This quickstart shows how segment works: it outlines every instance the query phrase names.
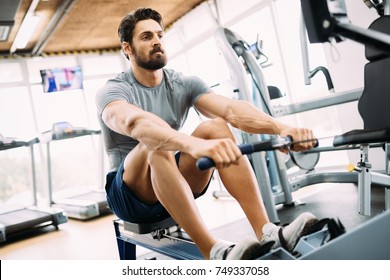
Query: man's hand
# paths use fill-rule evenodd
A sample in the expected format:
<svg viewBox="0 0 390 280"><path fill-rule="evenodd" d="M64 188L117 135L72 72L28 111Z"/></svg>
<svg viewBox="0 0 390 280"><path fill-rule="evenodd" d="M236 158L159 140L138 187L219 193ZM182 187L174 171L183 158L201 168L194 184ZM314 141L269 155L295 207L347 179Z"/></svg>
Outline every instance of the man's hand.
<svg viewBox="0 0 390 280"><path fill-rule="evenodd" d="M217 169L229 167L232 164L238 164L238 161L242 154L238 147L236 143L230 139L226 138L222 139L212 139L204 140L206 139L195 138L189 144L190 148L189 153L193 158L198 159L202 157L207 157L213 160Z"/></svg>
<svg viewBox="0 0 390 280"><path fill-rule="evenodd" d="M291 150L296 151L303 151L308 150L312 148L316 145L317 141L314 139L316 139L312 130L305 128L286 128L288 129L284 129L281 133L280 136L285 137L289 136L291 137L293 142L298 142L303 141L303 142L295 144L291 147ZM287 153L289 149L281 149L282 152ZM314 140L312 141L306 141L308 140Z"/></svg>

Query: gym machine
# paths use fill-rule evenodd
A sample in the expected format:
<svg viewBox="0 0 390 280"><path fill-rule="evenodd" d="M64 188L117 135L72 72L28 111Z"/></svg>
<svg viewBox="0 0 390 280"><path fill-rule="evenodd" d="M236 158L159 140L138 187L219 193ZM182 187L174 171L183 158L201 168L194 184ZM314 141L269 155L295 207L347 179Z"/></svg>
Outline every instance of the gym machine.
<svg viewBox="0 0 390 280"><path fill-rule="evenodd" d="M390 170L389 166L390 156L389 146L390 138L390 114L388 110L388 104L390 104L390 83L387 75L390 69L390 1L363 1L370 7L375 7L380 16L369 26L368 30L350 24L347 15L345 4L343 0L325 0L317 1L301 0L302 9L308 32L310 43L326 42L333 38L338 42L346 38L356 41L365 45L365 55L368 61L364 70L364 89L358 104L358 109L364 123L364 129L356 129L335 137L333 143L336 147L348 145L357 145L361 151L361 159L357 166L358 180L359 214L371 216L371 184L375 183L385 187L385 210L390 209ZM383 144L386 165L384 174L371 172L371 165L368 159L370 144L379 143Z"/></svg>
<svg viewBox="0 0 390 280"><path fill-rule="evenodd" d="M19 140L11 137L5 137L0 134L0 149L1 151L23 147L28 147L30 151L31 166L32 174L32 183L33 205L29 206L11 205L5 206L4 204L0 209L0 242L6 242L9 238L46 226L53 225L57 230L59 224L66 223L68 220L62 209L47 207L38 207L37 195L36 176L35 172L34 145L39 142L38 137L28 141Z"/></svg>
<svg viewBox="0 0 390 280"><path fill-rule="evenodd" d="M120 259L136 259L136 246L141 246L174 259L203 259L203 257L195 244L181 228L177 224L172 217L165 217L163 220L152 223L131 223L120 220L114 221L114 225L117 241ZM255 152L273 150L288 145L292 139L277 138L269 140L257 142L238 146L243 154L251 154ZM198 169L205 170L214 166L214 162L208 158L200 158L197 163ZM266 248L265 254L271 250Z"/></svg>
<svg viewBox="0 0 390 280"><path fill-rule="evenodd" d="M382 241L390 234L390 213L388 211L377 215L360 226L331 240L329 228L326 226L318 231L302 237L297 244L293 254L281 248L271 250L264 247L264 254L259 257L260 260L294 260L298 259L305 260L386 260L390 259L390 244ZM155 223L141 224L130 223L119 220L114 221L114 225L118 248L119 256L121 260L133 260L137 259L136 250L137 246L141 246L166 257L182 260L190 260L203 259L203 257L195 244L175 222L171 217Z"/></svg>
<svg viewBox="0 0 390 280"><path fill-rule="evenodd" d="M273 108L270 101L269 86L266 84L264 76L253 53L253 49L236 33L224 27L220 27L215 34L217 46L223 55L231 70L233 82L237 88L238 99L247 100L271 116L278 116L280 108ZM294 204L291 193L301 187L303 183L312 184L320 182L357 182L357 174L345 172L342 179L334 174L327 176L328 181L324 181L323 175L315 177L306 182L298 181L294 182L287 176L287 168L284 157L274 151L267 151L268 163L264 157L254 156L249 156L254 170L269 218L273 223L279 223L279 218L275 206L279 204L290 205ZM312 109L324 107L326 103L329 106L357 100L361 92L352 91L341 94L333 95L324 102L324 98L306 103L304 106ZM291 156L296 158L296 162L300 168L307 170L314 167L319 159L319 152L307 154L297 153L291 152ZM245 134L243 138L244 143L249 143L271 138L274 136ZM247 79L248 73L253 80L257 91L257 97L252 95L252 91ZM224 196L224 193L218 192L213 195L217 197ZM275 187L281 191L274 192L272 187ZM307 181L310 174L303 176ZM303 180L300 176L298 180Z"/></svg>
<svg viewBox="0 0 390 280"><path fill-rule="evenodd" d="M74 190L69 194L53 197L53 181L52 174L51 151L50 144L54 141L58 141L70 139L78 137L96 135L100 135L100 130L92 130L80 127L74 127L68 122L57 122L59 123L54 123L52 129L43 133L42 136L43 140L46 144L47 158L48 180L49 196L50 205L64 209L69 217L82 220L90 219L110 212L106 198L106 194L103 188L97 188L95 189L80 187ZM100 168L98 176L103 176L103 155L101 139L99 137L99 151L100 149L99 155L101 155L99 159Z"/></svg>
<svg viewBox="0 0 390 280"><path fill-rule="evenodd" d="M259 260L279 260L312 259L367 260L390 259L390 244L383 242L383 237L390 233L390 212L384 212L371 219L367 222L345 234L342 224L331 219L323 219L324 223L299 240L292 253L282 248L271 249L269 245L265 244L263 249L259 254ZM195 244L170 216L153 223L131 223L120 220L114 221L114 225L120 259L133 260L137 259L136 247L140 246L173 259L188 260L202 259L203 257ZM261 151L273 150L291 145L291 139L279 138L275 138L268 140L240 145L240 150L245 154L250 154ZM212 160L202 157L197 163L198 168L203 170L213 166Z"/></svg>
<svg viewBox="0 0 390 280"><path fill-rule="evenodd" d="M389 178L388 163L389 153L387 149L386 164L387 175L375 172L331 172L317 173L313 172L292 178L287 177L286 166L278 155L269 156L268 168L262 159L252 160L252 165L257 177L262 176L259 184L267 211L271 221L275 223L279 221L274 204L293 205L291 192L308 185L323 183L359 183L359 213L370 216L369 205L370 198L369 186L374 183L385 187L385 209L389 209L389 196L388 191L390 183ZM258 64L254 51L261 52L248 44L237 34L225 28L219 28L216 33L217 44L234 74L232 78L237 86L239 98L250 101L270 115L277 117L340 104L358 100L362 95L363 90L357 90L340 93L328 97L297 104L273 108L270 103L269 86L266 85L262 72ZM380 47L388 51L388 35L383 33L385 29L382 24L379 29L381 33L371 30L360 29L348 23L346 15L344 1L302 1L303 17L308 27L309 38L311 42L327 41L330 35L337 36L337 40L341 40L340 34L347 36L360 42L366 42ZM324 148L320 147L307 152L294 154L292 156L304 161L304 165L315 166L320 152L347 149L360 149L359 143L347 141L344 136L337 136L335 140L333 147ZM367 147L380 147L388 140L386 131L384 134L372 133L370 139L363 139L367 142ZM260 98L253 97L245 79L249 72L257 89ZM370 170L370 164L368 160L368 155L362 155L362 159L355 170ZM271 179L281 186L282 192L272 193L271 184ZM348 135L349 139L359 142L358 135ZM385 77L379 83L378 79L375 84L386 83ZM316 24L323 19L327 24ZM325 31L320 31L322 26L328 26ZM382 97L377 97L377 101L382 102ZM387 20L382 17L377 20ZM327 78L328 86L331 84ZM319 36L316 32L322 32ZM253 139L249 138L248 143ZM385 115L382 119L386 119Z"/></svg>

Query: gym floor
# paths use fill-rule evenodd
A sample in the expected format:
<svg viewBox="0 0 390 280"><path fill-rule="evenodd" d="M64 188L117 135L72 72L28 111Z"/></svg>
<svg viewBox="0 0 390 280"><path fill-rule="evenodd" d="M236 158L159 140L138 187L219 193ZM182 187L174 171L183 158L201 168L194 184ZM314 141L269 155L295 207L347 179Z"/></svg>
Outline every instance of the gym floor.
<svg viewBox="0 0 390 280"><path fill-rule="evenodd" d="M119 258L114 229L113 222L116 218L113 214L104 216L85 221L70 219L67 223L59 225L59 230L55 230L53 226L47 226L38 232L26 234L17 238L13 238L5 243L0 244L0 259L5 260L118 260ZM219 189L218 181L213 180L208 193L197 200L200 211L207 225L211 228L219 227L225 224L242 219L244 216L237 203L232 198L217 199L213 198L212 193L213 190ZM145 249L139 248L136 255L143 255L149 252Z"/></svg>
<svg viewBox="0 0 390 280"><path fill-rule="evenodd" d="M112 214L85 221L70 219L67 223L59 225L59 230L55 230L52 226L45 227L38 233L31 233L12 239L5 243L0 244L0 259L5 260L119 260L113 222L117 218ZM295 207L277 207L281 225L292 220L303 211L309 211L320 217L339 217L348 230L363 222L367 219L357 213L357 201L356 186L352 184L320 184L303 188L293 193L294 200L306 203ZM212 192L220 189L218 180L212 180L210 188L206 194L197 200L198 207L206 224L218 238L223 238L230 241L237 242L245 235L254 234L237 202L231 198L224 198L216 199L212 196ZM137 257L143 259L154 254L143 248L137 248ZM378 208L374 203L373 216L383 209L381 191L379 197L380 202Z"/></svg>

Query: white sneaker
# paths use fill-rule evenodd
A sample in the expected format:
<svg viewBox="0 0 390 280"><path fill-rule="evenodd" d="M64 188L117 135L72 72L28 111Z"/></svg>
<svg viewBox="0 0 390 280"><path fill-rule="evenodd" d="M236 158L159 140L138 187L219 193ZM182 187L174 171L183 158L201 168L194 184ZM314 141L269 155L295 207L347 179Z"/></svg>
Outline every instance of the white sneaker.
<svg viewBox="0 0 390 280"><path fill-rule="evenodd" d="M210 252L210 259L213 260L252 260L256 259L260 257L264 254L261 246L258 240L254 238L246 238L241 242L237 244L226 243L222 241L218 241L212 248Z"/></svg>
<svg viewBox="0 0 390 280"><path fill-rule="evenodd" d="M290 224L285 227L276 226L276 224L268 223L263 226L263 236L260 242L263 245L273 240L275 243L272 248L276 248L281 246L288 251L292 252L294 248L300 237L301 237L308 233L308 231L318 220L314 215L308 212L305 212L300 215Z"/></svg>

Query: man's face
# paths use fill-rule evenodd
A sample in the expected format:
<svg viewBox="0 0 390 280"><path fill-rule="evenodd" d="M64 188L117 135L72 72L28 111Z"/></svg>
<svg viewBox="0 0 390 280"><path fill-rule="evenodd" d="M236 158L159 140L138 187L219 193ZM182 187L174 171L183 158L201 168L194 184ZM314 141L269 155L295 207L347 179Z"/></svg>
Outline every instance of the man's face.
<svg viewBox="0 0 390 280"><path fill-rule="evenodd" d="M137 23L133 35L133 43L131 47L131 57L138 66L150 70L157 70L163 68L167 63L167 57L165 51L163 47L163 39L164 33L160 25L156 21L148 19L150 20L144 20Z"/></svg>

